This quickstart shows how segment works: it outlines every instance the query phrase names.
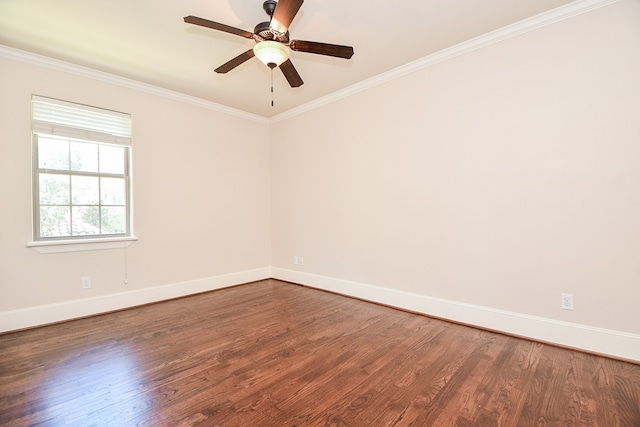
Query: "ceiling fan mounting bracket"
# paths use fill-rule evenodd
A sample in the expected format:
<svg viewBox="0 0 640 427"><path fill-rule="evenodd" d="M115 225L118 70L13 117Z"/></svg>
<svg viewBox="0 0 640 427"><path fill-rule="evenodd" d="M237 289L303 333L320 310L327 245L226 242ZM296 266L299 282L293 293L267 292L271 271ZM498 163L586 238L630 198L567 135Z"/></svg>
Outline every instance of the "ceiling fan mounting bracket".
<svg viewBox="0 0 640 427"><path fill-rule="evenodd" d="M263 8L266 13L270 16L272 16L274 12L277 5L277 2L274 0L265 0L263 4Z"/></svg>

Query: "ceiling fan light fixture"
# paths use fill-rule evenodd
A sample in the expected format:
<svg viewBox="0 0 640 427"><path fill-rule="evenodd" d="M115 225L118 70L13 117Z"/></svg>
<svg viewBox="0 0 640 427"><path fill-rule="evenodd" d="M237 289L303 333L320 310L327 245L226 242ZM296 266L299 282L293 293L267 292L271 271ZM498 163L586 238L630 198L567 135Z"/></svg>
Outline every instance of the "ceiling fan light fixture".
<svg viewBox="0 0 640 427"><path fill-rule="evenodd" d="M284 44L274 41L263 41L256 44L253 49L256 57L267 66L271 66L268 64L275 64L275 66L279 66L289 58L290 52L289 48Z"/></svg>

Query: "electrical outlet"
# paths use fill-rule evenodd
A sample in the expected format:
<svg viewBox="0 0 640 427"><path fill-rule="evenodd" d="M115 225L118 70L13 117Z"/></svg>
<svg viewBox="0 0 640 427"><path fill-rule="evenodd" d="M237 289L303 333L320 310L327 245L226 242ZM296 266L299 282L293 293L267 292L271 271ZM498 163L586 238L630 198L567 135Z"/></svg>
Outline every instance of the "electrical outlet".
<svg viewBox="0 0 640 427"><path fill-rule="evenodd" d="M573 310L574 308L573 294L563 294L565 293L561 294L561 308L565 310Z"/></svg>
<svg viewBox="0 0 640 427"><path fill-rule="evenodd" d="M298 256L293 256L293 263L294 265L298 265L299 261L299 260Z"/></svg>
<svg viewBox="0 0 640 427"><path fill-rule="evenodd" d="M82 289L90 289L91 287L91 278L90 276L86 276L81 278Z"/></svg>
<svg viewBox="0 0 640 427"><path fill-rule="evenodd" d="M304 259L303 257L299 257L298 260L298 264L300 265L304 265Z"/></svg>

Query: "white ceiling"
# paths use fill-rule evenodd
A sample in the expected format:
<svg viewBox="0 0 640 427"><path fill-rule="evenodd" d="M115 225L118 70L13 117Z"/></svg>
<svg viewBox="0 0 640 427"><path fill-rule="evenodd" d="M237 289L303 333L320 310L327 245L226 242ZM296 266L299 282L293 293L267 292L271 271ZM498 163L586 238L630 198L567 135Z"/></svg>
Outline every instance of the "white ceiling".
<svg viewBox="0 0 640 427"><path fill-rule="evenodd" d="M291 59L305 83L302 87L291 89L279 69L274 71L275 107L271 107L270 70L255 57L227 74L215 74L214 69L253 46L253 41L237 36L184 23L183 16L193 15L250 31L257 23L269 20L258 0L0 0L0 44L106 72L178 92L265 117L271 117L475 37L572 2L572 0L350 0L306 0L290 27L291 38L354 46L355 56L350 60L292 51Z"/></svg>

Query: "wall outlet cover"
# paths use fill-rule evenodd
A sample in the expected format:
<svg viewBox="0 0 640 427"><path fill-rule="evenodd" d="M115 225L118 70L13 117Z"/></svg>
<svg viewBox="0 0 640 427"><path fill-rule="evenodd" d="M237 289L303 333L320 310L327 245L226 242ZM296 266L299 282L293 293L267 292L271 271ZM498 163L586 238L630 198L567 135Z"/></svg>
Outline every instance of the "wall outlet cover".
<svg viewBox="0 0 640 427"><path fill-rule="evenodd" d="M573 310L574 308L573 294L563 294L565 293L561 294L561 308L565 310Z"/></svg>

